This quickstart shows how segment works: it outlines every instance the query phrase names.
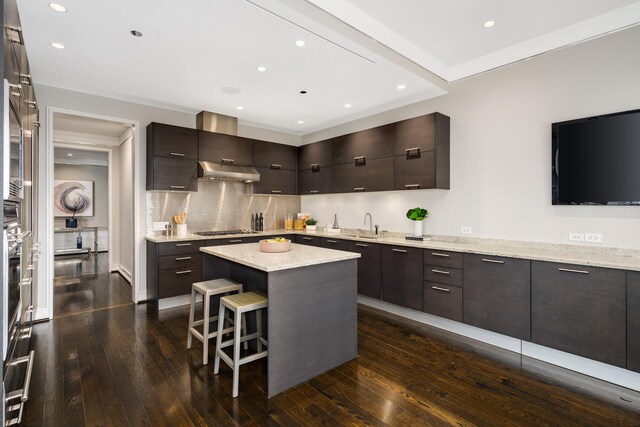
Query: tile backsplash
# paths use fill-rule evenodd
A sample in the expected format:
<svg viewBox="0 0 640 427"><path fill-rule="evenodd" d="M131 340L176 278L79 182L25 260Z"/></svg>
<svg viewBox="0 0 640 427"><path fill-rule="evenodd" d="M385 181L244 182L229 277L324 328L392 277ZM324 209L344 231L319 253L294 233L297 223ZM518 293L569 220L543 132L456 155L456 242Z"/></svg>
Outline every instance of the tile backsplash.
<svg viewBox="0 0 640 427"><path fill-rule="evenodd" d="M301 211L301 196L286 196L256 195L252 194L252 184L232 181L208 180L200 179L198 183L198 192L177 192L147 191L146 196L146 234L153 234L152 222L171 221L173 216L184 211L188 214L186 220L188 232L214 230L250 229L251 214L263 213L265 230L284 228L284 219L287 212L296 213Z"/></svg>

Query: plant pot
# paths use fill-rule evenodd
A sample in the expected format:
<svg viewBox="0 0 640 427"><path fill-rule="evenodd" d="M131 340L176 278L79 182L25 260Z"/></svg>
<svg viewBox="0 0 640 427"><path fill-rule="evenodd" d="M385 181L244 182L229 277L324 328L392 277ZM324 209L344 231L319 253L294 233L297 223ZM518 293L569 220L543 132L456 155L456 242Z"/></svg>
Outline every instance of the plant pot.
<svg viewBox="0 0 640 427"><path fill-rule="evenodd" d="M78 222L77 218L66 218L65 221L66 228L77 228Z"/></svg>
<svg viewBox="0 0 640 427"><path fill-rule="evenodd" d="M417 237L419 237L423 236L423 221L414 221L414 235Z"/></svg>
<svg viewBox="0 0 640 427"><path fill-rule="evenodd" d="M317 226L315 225L306 225L306 230L309 231L315 231L317 230Z"/></svg>

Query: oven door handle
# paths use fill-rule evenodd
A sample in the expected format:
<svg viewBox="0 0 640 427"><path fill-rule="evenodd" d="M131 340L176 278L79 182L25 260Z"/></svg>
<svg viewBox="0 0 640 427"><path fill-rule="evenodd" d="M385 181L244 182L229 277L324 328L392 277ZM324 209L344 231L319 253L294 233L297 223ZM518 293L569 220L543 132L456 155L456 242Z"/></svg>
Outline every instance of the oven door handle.
<svg viewBox="0 0 640 427"><path fill-rule="evenodd" d="M25 231L19 236L15 239L15 242L18 244L22 244L24 240L30 236L31 235L31 231Z"/></svg>

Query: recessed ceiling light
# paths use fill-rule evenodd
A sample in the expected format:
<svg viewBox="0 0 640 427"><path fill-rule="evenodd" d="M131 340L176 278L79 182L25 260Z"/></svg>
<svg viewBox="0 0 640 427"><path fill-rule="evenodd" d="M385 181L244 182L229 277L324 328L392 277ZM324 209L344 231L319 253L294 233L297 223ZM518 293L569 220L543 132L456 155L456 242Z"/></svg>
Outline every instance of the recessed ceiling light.
<svg viewBox="0 0 640 427"><path fill-rule="evenodd" d="M298 93L303 94L307 94L307 91L306 90L302 90Z"/></svg>
<svg viewBox="0 0 640 427"><path fill-rule="evenodd" d="M59 12L63 13L67 11L66 7L63 6L63 5L56 3L52 2L50 3L49 4L50 8L57 12Z"/></svg>
<svg viewBox="0 0 640 427"><path fill-rule="evenodd" d="M295 46L300 47L304 47L306 44L307 43L303 40L297 40L294 42Z"/></svg>
<svg viewBox="0 0 640 427"><path fill-rule="evenodd" d="M72 153L68 153L67 156L69 157L73 157L73 154Z"/></svg>
<svg viewBox="0 0 640 427"><path fill-rule="evenodd" d="M258 66L257 69L260 72L264 72L266 71L266 67L262 66Z"/></svg>
<svg viewBox="0 0 640 427"><path fill-rule="evenodd" d="M484 27L486 28L490 28L494 26L495 25L495 21L491 20L484 22Z"/></svg>
<svg viewBox="0 0 640 427"><path fill-rule="evenodd" d="M239 110L243 110L244 107L242 106L237 106L236 109Z"/></svg>
<svg viewBox="0 0 640 427"><path fill-rule="evenodd" d="M347 103L343 105L345 106L343 107L347 108L351 108L351 104Z"/></svg>
<svg viewBox="0 0 640 427"><path fill-rule="evenodd" d="M304 124L304 121L303 120L299 120L298 123L299 124Z"/></svg>
<svg viewBox="0 0 640 427"><path fill-rule="evenodd" d="M55 48L58 49L63 49L66 47L62 44L57 42L52 42L50 45Z"/></svg>
<svg viewBox="0 0 640 427"><path fill-rule="evenodd" d="M397 87L398 90L404 90L406 87L407 86L403 84L399 84Z"/></svg>
<svg viewBox="0 0 640 427"><path fill-rule="evenodd" d="M130 33L132 35L135 37L142 37L143 34L140 31L136 30L131 30Z"/></svg>

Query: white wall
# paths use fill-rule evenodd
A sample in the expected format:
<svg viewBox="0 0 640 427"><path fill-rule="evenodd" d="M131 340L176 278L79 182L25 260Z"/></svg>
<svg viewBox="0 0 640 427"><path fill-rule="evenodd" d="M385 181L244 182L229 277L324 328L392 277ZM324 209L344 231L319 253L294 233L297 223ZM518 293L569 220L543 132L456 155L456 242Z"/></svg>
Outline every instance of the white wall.
<svg viewBox="0 0 640 427"><path fill-rule="evenodd" d="M425 226L425 234L459 235L461 226L472 226L472 236L567 243L568 232L595 232L604 234L603 246L630 248L640 248L640 207L590 206L551 206L551 123L571 119L640 108L640 26L540 56L452 84L448 95L305 136L303 144L407 118L438 111L451 117L451 190L425 190L360 194L302 196L302 210L314 214L322 225L337 212L341 226L361 228L365 212L371 212L374 222L388 230L412 232L412 223L403 216L408 208L419 206L426 208L431 212Z"/></svg>
<svg viewBox="0 0 640 427"><path fill-rule="evenodd" d="M133 271L133 244L134 240L133 235L134 232L132 219L134 215L134 211L132 202L133 198L133 140L134 136L131 133L120 146L119 153L119 174L118 193L117 197L119 200L117 213L119 217L118 244L119 248L117 261L113 262L118 264L118 268L124 276L130 279Z"/></svg>

